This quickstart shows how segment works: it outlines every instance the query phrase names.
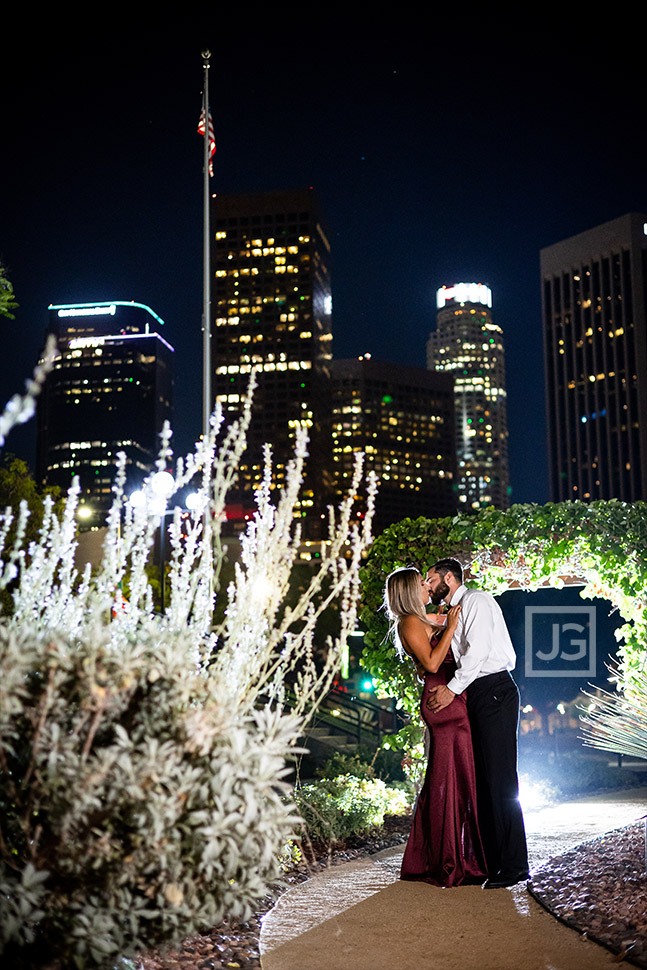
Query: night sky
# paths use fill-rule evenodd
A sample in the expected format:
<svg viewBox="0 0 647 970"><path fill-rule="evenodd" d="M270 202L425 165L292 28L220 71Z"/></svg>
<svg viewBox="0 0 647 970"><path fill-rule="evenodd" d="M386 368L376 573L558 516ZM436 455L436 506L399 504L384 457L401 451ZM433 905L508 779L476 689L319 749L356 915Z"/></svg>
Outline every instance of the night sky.
<svg viewBox="0 0 647 970"><path fill-rule="evenodd" d="M166 321L165 336L176 349L176 445L184 452L199 433L201 421L202 141L197 132L202 86L201 49L212 49L211 106L217 139L213 192L240 192L313 186L320 200L332 245L333 355L341 358L369 351L375 358L425 366L425 343L435 318L435 289L461 281L485 282L493 290L493 318L503 328L506 348L512 500L547 502L546 457L539 272L539 249L630 211L647 211L644 61L635 24L604 19L571 20L563 9L509 7L453 16L433 11L429 26L405 7L387 16L353 14L284 5L290 13L262 21L251 11L223 17L214 3L212 13L139 27L111 8L93 29L63 15L16 26L3 40L0 253L20 304L15 322L1 320L0 398L21 390L41 348L49 303L131 299L148 304ZM33 462L34 424L11 435L6 447Z"/></svg>

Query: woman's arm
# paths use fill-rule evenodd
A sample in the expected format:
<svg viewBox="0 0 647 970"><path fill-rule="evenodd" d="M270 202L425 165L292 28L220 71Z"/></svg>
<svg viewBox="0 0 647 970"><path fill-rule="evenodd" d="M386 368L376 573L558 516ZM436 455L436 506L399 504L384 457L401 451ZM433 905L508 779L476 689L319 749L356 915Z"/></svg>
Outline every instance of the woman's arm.
<svg viewBox="0 0 647 970"><path fill-rule="evenodd" d="M451 608L447 616L447 623L441 638L433 647L430 643L425 623L417 617L413 616L404 617L401 621L399 627L399 633L407 652L412 656L420 673L420 668L428 673L436 673L444 660L453 638L458 622L460 611L460 605Z"/></svg>

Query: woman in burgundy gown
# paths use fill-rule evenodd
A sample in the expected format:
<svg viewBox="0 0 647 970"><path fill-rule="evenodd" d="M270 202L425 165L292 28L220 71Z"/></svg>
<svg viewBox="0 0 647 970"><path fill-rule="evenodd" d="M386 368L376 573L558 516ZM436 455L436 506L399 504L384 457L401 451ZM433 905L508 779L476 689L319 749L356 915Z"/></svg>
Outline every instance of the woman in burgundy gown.
<svg viewBox="0 0 647 970"><path fill-rule="evenodd" d="M453 607L449 612L444 629L424 612L430 594L426 581L416 568L403 568L395 571L388 577L385 592L385 604L398 651L411 657L424 684L420 711L429 731L429 757L425 779L416 804L412 828L402 862L401 879L417 880L445 887L483 882L487 875L483 850L477 822L475 772L470 728L464 695L457 695L451 704L438 713L431 713L426 704L431 688L449 682L456 666L450 648L461 608Z"/></svg>

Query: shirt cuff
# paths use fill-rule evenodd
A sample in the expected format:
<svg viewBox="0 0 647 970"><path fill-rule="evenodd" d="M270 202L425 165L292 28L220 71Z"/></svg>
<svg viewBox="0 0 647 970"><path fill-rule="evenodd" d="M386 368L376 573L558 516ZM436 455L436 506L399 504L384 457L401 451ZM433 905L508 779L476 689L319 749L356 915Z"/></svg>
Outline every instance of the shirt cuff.
<svg viewBox="0 0 647 970"><path fill-rule="evenodd" d="M447 683L447 687L455 694L461 694L463 690L458 680L454 677Z"/></svg>

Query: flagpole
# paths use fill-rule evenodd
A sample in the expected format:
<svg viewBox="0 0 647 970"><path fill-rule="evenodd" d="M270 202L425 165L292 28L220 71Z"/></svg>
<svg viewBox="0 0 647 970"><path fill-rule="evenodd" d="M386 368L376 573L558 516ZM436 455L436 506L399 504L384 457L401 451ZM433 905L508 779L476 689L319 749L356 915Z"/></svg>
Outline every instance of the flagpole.
<svg viewBox="0 0 647 970"><path fill-rule="evenodd" d="M202 52L204 76L203 97L203 115L205 128L204 137L203 170L203 310L202 321L203 343L203 434L206 439L209 432L212 406L211 393L211 326L210 305L211 301L210 290L210 197L209 174L210 155L208 78L210 51L206 50Z"/></svg>

